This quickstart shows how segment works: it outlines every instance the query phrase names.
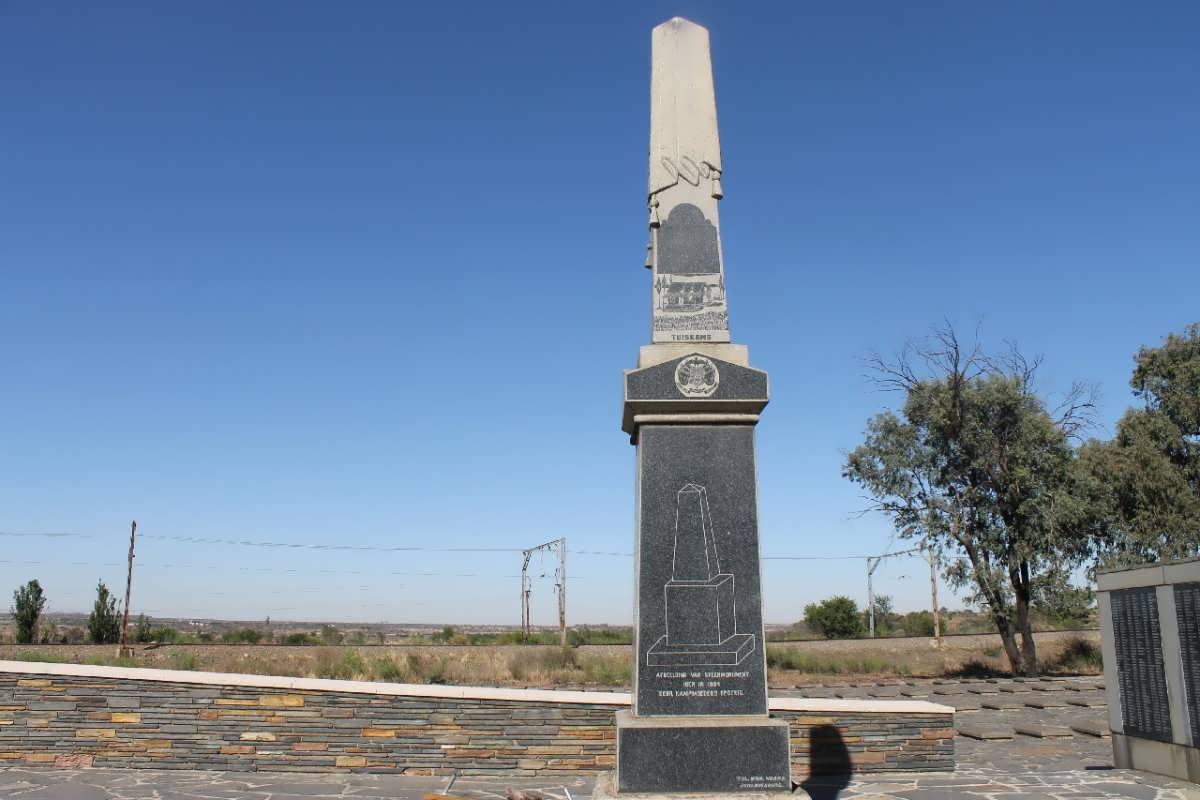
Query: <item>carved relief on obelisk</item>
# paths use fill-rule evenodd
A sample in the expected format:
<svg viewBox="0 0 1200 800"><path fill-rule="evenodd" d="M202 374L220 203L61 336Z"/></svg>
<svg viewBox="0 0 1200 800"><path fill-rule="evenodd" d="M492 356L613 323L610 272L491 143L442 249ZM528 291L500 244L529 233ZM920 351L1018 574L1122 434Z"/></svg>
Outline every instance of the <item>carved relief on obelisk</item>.
<svg viewBox="0 0 1200 800"><path fill-rule="evenodd" d="M652 342L730 342L717 205L722 196L720 152L708 30L679 17L654 28L652 41L651 118L648 197L650 236L646 266L653 270Z"/></svg>
<svg viewBox="0 0 1200 800"><path fill-rule="evenodd" d="M716 535L705 487L689 482L676 493L676 516L671 577L663 587L665 614L665 634L649 649L646 663L651 666L687 665L692 666L737 666L755 650L755 635L737 632L735 597L735 575L722 571L716 544Z"/></svg>

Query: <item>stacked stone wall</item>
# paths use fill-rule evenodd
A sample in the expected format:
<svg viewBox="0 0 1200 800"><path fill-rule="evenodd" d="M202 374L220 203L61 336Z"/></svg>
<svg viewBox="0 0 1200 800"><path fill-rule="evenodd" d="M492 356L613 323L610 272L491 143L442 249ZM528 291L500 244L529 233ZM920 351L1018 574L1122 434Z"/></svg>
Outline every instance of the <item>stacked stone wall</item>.
<svg viewBox="0 0 1200 800"><path fill-rule="evenodd" d="M628 707L628 695L617 694L394 685L113 668L0 662L0 762L65 767L103 767L430 774L547 776L612 770L615 762L614 711ZM952 713L906 713L898 703L895 710L865 713L803 710L804 703L818 709L823 701L785 700L773 713L792 722L793 772L797 781L839 748L827 738L833 729L856 771L953 769Z"/></svg>

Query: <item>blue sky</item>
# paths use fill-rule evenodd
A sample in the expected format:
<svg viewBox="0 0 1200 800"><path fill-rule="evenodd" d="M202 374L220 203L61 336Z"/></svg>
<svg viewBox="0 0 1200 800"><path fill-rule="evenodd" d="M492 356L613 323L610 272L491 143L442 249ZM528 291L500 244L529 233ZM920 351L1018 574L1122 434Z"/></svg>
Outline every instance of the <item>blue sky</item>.
<svg viewBox="0 0 1200 800"><path fill-rule="evenodd" d="M711 28L724 162L722 220L732 334L771 375L773 399L759 428L761 542L765 555L830 556L881 552L892 532L886 519L854 516L864 503L839 470L869 416L898 401L865 381L861 359L871 348L890 352L945 318L997 345L1008 338L1045 357L1041 386L1051 397L1078 378L1101 385L1100 436L1128 405L1132 353L1197 319L1200 251L1200 50L1200 9L1190 3L681 3L405 4L8 4L0 8L0 487L0 532L75 532L79 537L1 536L0 591L37 576L56 611L88 608L98 578L120 586L130 518L142 531L133 611L202 616L515 623L519 555L509 553L355 552L186 543L151 536L381 546L520 548L565 534L572 550L631 552L634 451L619 430L621 374L649 337L649 279L644 259L650 27L679 13ZM794 621L807 603L839 591L863 595L862 561L765 562L766 619ZM571 554L568 614L573 622L629 622L633 611L631 558ZM904 609L924 607L928 582L919 562L899 560L880 568L878 586ZM552 586L535 560L534 622L554 622Z"/></svg>

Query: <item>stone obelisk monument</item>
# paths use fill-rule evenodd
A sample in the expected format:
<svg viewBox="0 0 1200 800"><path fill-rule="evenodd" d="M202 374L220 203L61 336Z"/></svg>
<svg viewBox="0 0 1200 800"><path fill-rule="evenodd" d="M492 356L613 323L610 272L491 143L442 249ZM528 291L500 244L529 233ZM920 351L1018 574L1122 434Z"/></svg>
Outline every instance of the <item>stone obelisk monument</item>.
<svg viewBox="0 0 1200 800"><path fill-rule="evenodd" d="M730 343L718 209L722 194L722 169L707 29L677 17L654 28L652 38L651 122L648 200L650 235L646 266L652 270L652 343L641 348L637 369L625 373L623 427L637 448L636 644L633 711L618 713L617 793L680 792L759 793L790 789L788 725L768 716L756 500L755 425L768 400L767 373L749 367L747 347Z"/></svg>

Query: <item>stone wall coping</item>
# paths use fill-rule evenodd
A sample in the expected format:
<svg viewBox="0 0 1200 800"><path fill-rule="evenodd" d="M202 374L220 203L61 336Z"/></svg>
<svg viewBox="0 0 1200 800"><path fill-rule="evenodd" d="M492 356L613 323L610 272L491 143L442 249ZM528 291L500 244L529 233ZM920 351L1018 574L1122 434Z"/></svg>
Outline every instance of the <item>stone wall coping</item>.
<svg viewBox="0 0 1200 800"><path fill-rule="evenodd" d="M1193 558L1124 567L1097 572L1097 589L1101 592L1178 583L1200 581L1200 559Z"/></svg>
<svg viewBox="0 0 1200 800"><path fill-rule="evenodd" d="M451 699L605 705L628 708L631 702L629 693L590 691L499 688L489 687L392 683L159 669L0 660L0 673L26 675L121 679L204 685L396 696ZM808 698L777 698L770 698L769 706L772 711L835 713L953 714L953 707L924 701Z"/></svg>
<svg viewBox="0 0 1200 800"><path fill-rule="evenodd" d="M955 709L951 706L918 700L898 700L878 699L769 697L769 707L771 711L809 712L820 713L881 713L904 714L954 714Z"/></svg>

